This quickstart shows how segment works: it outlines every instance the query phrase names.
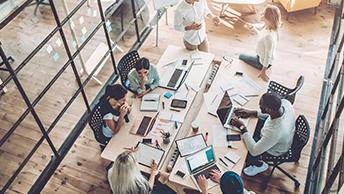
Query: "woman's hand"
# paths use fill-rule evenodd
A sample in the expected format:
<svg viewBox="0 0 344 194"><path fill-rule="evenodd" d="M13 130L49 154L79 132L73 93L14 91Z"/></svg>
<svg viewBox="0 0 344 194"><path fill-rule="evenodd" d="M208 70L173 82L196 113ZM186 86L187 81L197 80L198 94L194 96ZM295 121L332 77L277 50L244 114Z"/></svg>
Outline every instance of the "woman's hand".
<svg viewBox="0 0 344 194"><path fill-rule="evenodd" d="M214 16L213 15L212 20L215 25L219 25L221 22L220 18L218 16Z"/></svg>
<svg viewBox="0 0 344 194"><path fill-rule="evenodd" d="M155 175L157 175L159 171L158 170L158 165L155 160L153 160L151 166L151 175L157 176Z"/></svg>
<svg viewBox="0 0 344 194"><path fill-rule="evenodd" d="M207 180L204 175L201 175L197 177L197 182L202 192L202 194L206 194L207 192L208 183Z"/></svg>
<svg viewBox="0 0 344 194"><path fill-rule="evenodd" d="M266 70L262 70L262 72L261 70L258 76L259 79L260 77L263 81L268 82L269 80L269 78L267 74L266 75Z"/></svg>
<svg viewBox="0 0 344 194"><path fill-rule="evenodd" d="M123 104L120 108L119 113L120 111L120 117L124 118L123 117L128 113L128 105L127 104Z"/></svg>

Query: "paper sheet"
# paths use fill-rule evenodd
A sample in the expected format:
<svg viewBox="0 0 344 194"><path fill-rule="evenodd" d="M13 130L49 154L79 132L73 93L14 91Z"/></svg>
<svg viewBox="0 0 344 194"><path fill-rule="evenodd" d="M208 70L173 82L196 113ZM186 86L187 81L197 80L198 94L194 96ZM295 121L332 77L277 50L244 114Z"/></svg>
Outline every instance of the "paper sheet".
<svg viewBox="0 0 344 194"><path fill-rule="evenodd" d="M208 112L208 113L212 114L212 115L217 117L217 116L216 112L221 100L223 96L223 93L219 92L206 92L208 93L204 93L204 101L206 105Z"/></svg>
<svg viewBox="0 0 344 194"><path fill-rule="evenodd" d="M216 147L227 147L228 145L227 138L226 140L227 131L223 126L218 124L219 125L214 125L212 126L213 142L213 146Z"/></svg>
<svg viewBox="0 0 344 194"><path fill-rule="evenodd" d="M249 95L259 95L261 90L262 90L262 87L249 77L247 76L246 76L241 79L237 81L236 82L234 85L237 90L241 92L240 93L246 96Z"/></svg>

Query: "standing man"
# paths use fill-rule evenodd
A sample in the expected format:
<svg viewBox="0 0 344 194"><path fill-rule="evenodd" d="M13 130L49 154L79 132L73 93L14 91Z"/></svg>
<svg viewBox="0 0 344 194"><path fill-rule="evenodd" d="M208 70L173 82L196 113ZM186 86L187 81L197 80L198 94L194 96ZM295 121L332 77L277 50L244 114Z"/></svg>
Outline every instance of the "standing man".
<svg viewBox="0 0 344 194"><path fill-rule="evenodd" d="M174 25L175 29L179 31L184 32L184 44L187 50L195 50L197 49L201 51L208 52L208 42L206 32L205 21L205 17L210 16L214 24L217 25L220 23L220 18L212 14L208 7L206 0L183 0L178 6L175 12Z"/></svg>

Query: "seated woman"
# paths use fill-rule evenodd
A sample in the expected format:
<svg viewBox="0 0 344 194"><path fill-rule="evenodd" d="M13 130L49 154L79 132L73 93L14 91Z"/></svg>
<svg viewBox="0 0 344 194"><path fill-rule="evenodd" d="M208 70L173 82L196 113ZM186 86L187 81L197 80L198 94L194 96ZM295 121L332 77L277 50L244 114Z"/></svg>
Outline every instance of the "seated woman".
<svg viewBox="0 0 344 194"><path fill-rule="evenodd" d="M159 85L160 79L156 69L157 68L152 65L150 65L149 60L146 58L142 58L138 60L138 61L135 65L135 69L133 69L129 72L128 77L129 83L129 87L132 91L136 92L138 97L142 97L143 96L152 90L158 87Z"/></svg>
<svg viewBox="0 0 344 194"><path fill-rule="evenodd" d="M117 133L120 129L122 124L130 111L130 107L129 106L126 102L126 97L127 91L123 86L119 84L114 84L116 85L108 85L106 88L105 94L101 97L100 102L100 111L103 118L103 124L102 131L105 137L109 139L111 138L113 134Z"/></svg>
<svg viewBox="0 0 344 194"><path fill-rule="evenodd" d="M241 177L236 173L232 171L228 171L221 175L221 172L217 170L213 170L210 174L213 181L220 184L220 189L221 187L222 194L255 194L254 192L244 189L244 185ZM208 183L206 179L203 175L202 175L198 177L197 181L200 188L202 192L202 194L207 194L207 188Z"/></svg>
<svg viewBox="0 0 344 194"><path fill-rule="evenodd" d="M149 176L148 180L140 173L137 162L132 151L125 151L118 156L115 161L112 167L108 171L108 179L111 189L114 194L148 194L152 193L174 194L175 192L167 186L159 183L154 186L155 181L155 177L159 174L157 162L153 161L151 165L151 172Z"/></svg>

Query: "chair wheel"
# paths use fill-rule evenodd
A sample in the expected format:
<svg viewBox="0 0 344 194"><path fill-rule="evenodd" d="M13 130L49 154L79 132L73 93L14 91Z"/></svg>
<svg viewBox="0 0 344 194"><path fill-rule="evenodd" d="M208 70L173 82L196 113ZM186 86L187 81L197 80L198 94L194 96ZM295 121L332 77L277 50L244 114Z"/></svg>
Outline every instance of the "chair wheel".
<svg viewBox="0 0 344 194"><path fill-rule="evenodd" d="M294 184L295 188L299 188L300 184L299 182L295 182Z"/></svg>

